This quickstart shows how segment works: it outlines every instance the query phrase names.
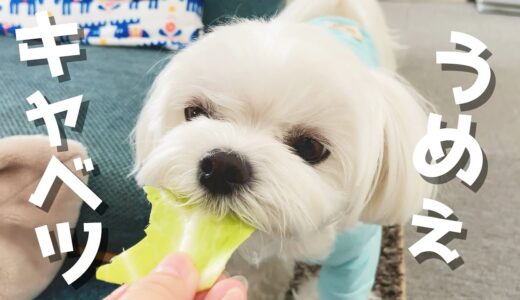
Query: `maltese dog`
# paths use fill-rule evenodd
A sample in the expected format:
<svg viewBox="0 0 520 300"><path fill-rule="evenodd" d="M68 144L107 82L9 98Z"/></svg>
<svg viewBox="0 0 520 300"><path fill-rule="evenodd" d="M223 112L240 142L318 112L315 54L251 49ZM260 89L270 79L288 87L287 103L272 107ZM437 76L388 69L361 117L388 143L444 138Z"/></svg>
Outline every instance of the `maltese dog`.
<svg viewBox="0 0 520 300"><path fill-rule="evenodd" d="M426 132L426 101L396 74L392 44L381 9L375 0L292 0L279 15L269 20L240 20L218 27L175 56L158 76L152 87L135 129L135 172L138 184L166 187L189 197L190 201L220 215L233 213L258 230L240 249L230 263L250 280L250 298L276 299L282 297L288 279L282 279L284 273L290 274L295 261L322 264L319 278L311 278L292 293L298 298L347 299L365 299L373 285L379 252L381 225L404 223L419 209L423 198L431 194L432 188L413 168L412 153L415 145Z"/></svg>

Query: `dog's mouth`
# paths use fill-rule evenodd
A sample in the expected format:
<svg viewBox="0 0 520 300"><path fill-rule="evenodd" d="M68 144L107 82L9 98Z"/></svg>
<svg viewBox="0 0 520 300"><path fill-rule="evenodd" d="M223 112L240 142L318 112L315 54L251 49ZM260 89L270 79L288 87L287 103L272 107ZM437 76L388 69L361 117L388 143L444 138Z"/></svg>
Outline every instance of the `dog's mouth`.
<svg viewBox="0 0 520 300"><path fill-rule="evenodd" d="M269 235L283 237L296 235L304 231L313 229L319 213L310 209L318 206L311 203L310 198L317 199L319 189L309 184L314 173L309 176L302 176L305 180L295 179L293 172L287 172L302 162L290 158L289 167L285 167L285 157L274 151L264 151L254 152L253 148L241 147L231 150L231 148L199 146L191 152L189 148L194 146L165 144L148 160L144 162L137 175L138 184L164 187L187 199L190 205L196 205L215 215L222 217L232 213L246 223L259 231ZM275 148L281 151L287 150Z"/></svg>
<svg viewBox="0 0 520 300"><path fill-rule="evenodd" d="M277 218L275 218L267 212L276 210L276 207L271 207L263 201L255 197L254 193L242 187L242 188L235 190L231 193L224 195L217 195L210 193L204 191L204 189L200 188L203 192L197 196L185 198L191 199L187 203L199 206L212 214L223 218L231 214L235 216L245 223L254 228L258 231L268 235L284 236L288 235L287 228L279 226L273 226L276 222Z"/></svg>

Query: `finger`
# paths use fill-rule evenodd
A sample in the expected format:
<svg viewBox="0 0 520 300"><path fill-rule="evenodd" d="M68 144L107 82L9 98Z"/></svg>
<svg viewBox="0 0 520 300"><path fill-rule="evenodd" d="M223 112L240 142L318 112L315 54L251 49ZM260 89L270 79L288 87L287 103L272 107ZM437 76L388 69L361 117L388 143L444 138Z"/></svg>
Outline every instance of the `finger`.
<svg viewBox="0 0 520 300"><path fill-rule="evenodd" d="M194 300L205 300L207 295L209 291L210 290L205 290L207 291L200 292L195 295Z"/></svg>
<svg viewBox="0 0 520 300"><path fill-rule="evenodd" d="M127 291L122 295L121 300L134 300L147 299L168 300L172 299L185 300L192 300L195 294L199 279L198 274L189 256L185 254L174 254L165 258L153 272L146 277L138 281L129 287Z"/></svg>
<svg viewBox="0 0 520 300"><path fill-rule="evenodd" d="M222 281L223 280L229 278L229 276L227 274L223 273L218 277L218 278L216 282Z"/></svg>
<svg viewBox="0 0 520 300"><path fill-rule="evenodd" d="M204 300L207 295L209 291L210 290L207 290L200 292L196 294L194 300ZM216 282L217 283L228 278L228 275L224 274L221 274L218 278Z"/></svg>
<svg viewBox="0 0 520 300"><path fill-rule="evenodd" d="M124 293L125 293L128 288L128 285L121 285L121 286L114 290L111 294L104 298L104 300L119 300Z"/></svg>
<svg viewBox="0 0 520 300"><path fill-rule="evenodd" d="M230 278L220 281L212 287L204 299L205 300L247 300L247 281L244 277L240 276Z"/></svg>

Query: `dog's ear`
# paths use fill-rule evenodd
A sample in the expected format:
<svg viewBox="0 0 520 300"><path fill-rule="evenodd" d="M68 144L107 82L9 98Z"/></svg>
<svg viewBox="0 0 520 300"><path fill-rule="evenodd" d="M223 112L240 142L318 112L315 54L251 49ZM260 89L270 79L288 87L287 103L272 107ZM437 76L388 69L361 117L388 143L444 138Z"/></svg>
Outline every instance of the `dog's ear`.
<svg viewBox="0 0 520 300"><path fill-rule="evenodd" d="M136 126L132 133L134 149L134 173L138 171L139 168L158 142L162 134L164 126L163 114L161 112L162 107L160 101L160 97L158 89L154 88L157 82L155 82L150 91L147 97L147 100L138 118Z"/></svg>
<svg viewBox="0 0 520 300"><path fill-rule="evenodd" d="M433 193L433 186L422 178L413 166L413 153L416 143L425 135L427 122L426 110L431 109L427 101L414 90L410 85L393 73L377 70L372 70L373 76L378 85L380 105L385 119L384 126L384 142L380 153L378 171L373 181L372 192L362 214L362 221L368 223L389 224L404 223L415 213L419 210L424 197L431 197Z"/></svg>

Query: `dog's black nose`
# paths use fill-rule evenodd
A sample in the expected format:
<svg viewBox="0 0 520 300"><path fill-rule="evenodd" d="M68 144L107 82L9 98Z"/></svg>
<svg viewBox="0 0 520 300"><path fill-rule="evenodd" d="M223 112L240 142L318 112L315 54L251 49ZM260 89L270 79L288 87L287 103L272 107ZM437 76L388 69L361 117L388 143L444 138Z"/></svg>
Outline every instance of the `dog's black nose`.
<svg viewBox="0 0 520 300"><path fill-rule="evenodd" d="M235 152L218 149L214 149L204 155L200 162L199 169L199 180L202 186L206 188L209 193L216 195L226 195L231 193L236 189L246 184L250 181L252 172L249 162Z"/></svg>

